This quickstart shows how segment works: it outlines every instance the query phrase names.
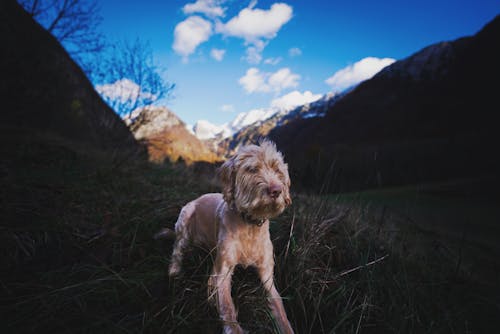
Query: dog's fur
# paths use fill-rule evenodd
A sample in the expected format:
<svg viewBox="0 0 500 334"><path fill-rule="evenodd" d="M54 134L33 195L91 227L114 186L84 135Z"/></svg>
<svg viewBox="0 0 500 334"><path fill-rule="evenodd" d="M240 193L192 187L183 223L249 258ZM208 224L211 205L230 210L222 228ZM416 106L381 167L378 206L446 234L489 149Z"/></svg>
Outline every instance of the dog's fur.
<svg viewBox="0 0 500 334"><path fill-rule="evenodd" d="M269 306L282 333L294 333L286 315L281 298L274 284L273 275L274 264L273 249L269 232L269 219L278 215L291 203L289 190L290 180L287 167L281 154L272 142L266 140L257 145L249 145L243 147L220 167L220 177L223 188L223 193L206 194L187 204L182 208L175 226L176 239L168 275L175 276L180 272L183 254L190 241L209 250L216 249L216 257L212 273L209 279L209 297L215 296L218 312L223 323L224 333L243 333L242 329L237 321L237 313L231 297L231 279L235 265L255 266L265 288L268 292Z"/></svg>

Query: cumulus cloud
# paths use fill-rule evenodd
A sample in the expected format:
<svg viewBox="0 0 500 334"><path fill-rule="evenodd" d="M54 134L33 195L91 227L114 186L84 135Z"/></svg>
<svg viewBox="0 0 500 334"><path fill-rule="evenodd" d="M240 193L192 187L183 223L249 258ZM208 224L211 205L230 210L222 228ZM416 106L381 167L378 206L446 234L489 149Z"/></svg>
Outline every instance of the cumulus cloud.
<svg viewBox="0 0 500 334"><path fill-rule="evenodd" d="M217 32L227 36L242 38L247 46L247 53L246 60L253 64L258 64L262 59L262 52L268 41L276 37L279 30L285 24L292 18L293 11L291 6L283 3L276 3L271 6L269 10L254 8L257 2L252 2L248 7L240 11L238 15L232 18L227 23L217 22L215 29Z"/></svg>
<svg viewBox="0 0 500 334"><path fill-rule="evenodd" d="M287 88L293 88L298 86L298 82L300 79L300 75L294 73L288 68L282 68L275 72L260 72L258 68L253 67L248 69L245 75L239 79L239 84L244 88L247 93L261 92L266 93L273 92L278 93Z"/></svg>
<svg viewBox="0 0 500 334"><path fill-rule="evenodd" d="M279 91L285 88L292 88L298 86L298 80L300 79L300 75L292 73L289 68L283 68L270 75L268 81L269 85L276 91Z"/></svg>
<svg viewBox="0 0 500 334"><path fill-rule="evenodd" d="M263 38L270 39L274 38L281 27L291 19L292 15L292 7L283 3L277 3L272 5L269 10L255 9L248 7L242 10L238 15L234 17L225 24L221 23L217 25L217 31L225 35L243 38L248 43L252 43Z"/></svg>
<svg viewBox="0 0 500 334"><path fill-rule="evenodd" d="M218 61L222 61L226 52L227 51L223 49L219 49L213 48L210 53L211 57Z"/></svg>
<svg viewBox="0 0 500 334"><path fill-rule="evenodd" d="M131 80L126 78L115 81L115 82L111 84L96 85L95 87L96 91L104 97L113 100L117 100L122 103L129 101L134 101L140 98L150 99L154 101L156 97L150 93L142 91L140 86Z"/></svg>
<svg viewBox="0 0 500 334"><path fill-rule="evenodd" d="M196 2L187 4L182 9L184 13L188 15L196 13L201 13L211 18L220 17L224 17L226 8L219 6L225 1L213 0L197 0Z"/></svg>
<svg viewBox="0 0 500 334"><path fill-rule="evenodd" d="M239 84L244 88L247 93L260 92L270 92L270 87L266 84L266 80L263 73L262 73L256 68L251 68L247 70L245 75L239 79Z"/></svg>
<svg viewBox="0 0 500 334"><path fill-rule="evenodd" d="M191 16L181 22L175 27L173 48L176 53L182 56L184 61L187 61L189 55L193 53L200 44L208 40L212 33L212 24L208 21L198 16Z"/></svg>
<svg viewBox="0 0 500 334"><path fill-rule="evenodd" d="M354 85L371 78L383 68L395 62L395 59L389 58L384 58L368 57L359 61L336 72L330 77L325 80L325 83L331 86L333 91L341 91Z"/></svg>
<svg viewBox="0 0 500 334"><path fill-rule="evenodd" d="M320 94L314 94L310 91L306 91L302 93L296 90L285 95L275 99L271 100L271 107L280 109L284 109L289 110L295 107L303 105L309 103L313 102L321 98L323 96Z"/></svg>
<svg viewBox="0 0 500 334"><path fill-rule="evenodd" d="M300 56L302 53L301 49L297 47L292 47L294 48L290 48L288 51L289 56L292 57Z"/></svg>

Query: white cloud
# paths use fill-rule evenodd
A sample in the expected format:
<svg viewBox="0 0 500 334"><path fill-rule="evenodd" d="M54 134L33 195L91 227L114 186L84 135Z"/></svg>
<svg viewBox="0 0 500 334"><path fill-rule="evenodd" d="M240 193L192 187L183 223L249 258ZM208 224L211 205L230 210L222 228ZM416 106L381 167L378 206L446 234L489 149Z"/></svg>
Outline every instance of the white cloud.
<svg viewBox="0 0 500 334"><path fill-rule="evenodd" d="M219 6L225 1L213 0L197 0L196 2L187 4L182 9L184 13L188 15L196 13L201 13L211 18L220 17L224 17L226 8Z"/></svg>
<svg viewBox="0 0 500 334"><path fill-rule="evenodd" d="M266 58L263 63L269 65L276 65L282 61L282 57L275 57L277 58L269 57L271 58Z"/></svg>
<svg viewBox="0 0 500 334"><path fill-rule="evenodd" d="M183 56L183 60L187 61L188 56L194 52L198 45L208 40L212 33L212 24L208 21L198 16L191 16L181 22L175 27L173 48L175 52Z"/></svg>
<svg viewBox="0 0 500 334"><path fill-rule="evenodd" d="M226 112L234 112L235 110L234 106L230 104L225 104L220 107L220 109L221 111Z"/></svg>
<svg viewBox="0 0 500 334"><path fill-rule="evenodd" d="M257 47L251 46L246 49L246 53L245 60L250 64L259 64L262 60L262 53L261 55L262 50L258 49Z"/></svg>
<svg viewBox="0 0 500 334"><path fill-rule="evenodd" d="M142 91L140 86L131 80L126 78L118 80L111 84L96 85L95 87L96 91L104 97L113 100L118 100L123 103L130 101L134 101L140 98L144 98L154 100L157 98L150 93L144 92Z"/></svg>
<svg viewBox="0 0 500 334"><path fill-rule="evenodd" d="M324 81L331 86L333 91L341 91L359 83L372 77L382 69L396 61L395 59L389 58L385 58L367 57L334 73L335 74Z"/></svg>
<svg viewBox="0 0 500 334"><path fill-rule="evenodd" d="M300 75L294 73L288 68L283 68L273 73L269 72L260 72L258 68L253 67L248 69L245 75L239 79L239 84L244 88L247 93L262 92L266 93L271 92L278 93L284 89L297 87Z"/></svg>
<svg viewBox="0 0 500 334"><path fill-rule="evenodd" d="M263 74L259 72L258 68L251 68L247 70L245 75L239 79L239 83L248 93L259 92L270 92L270 87L266 83L266 79Z"/></svg>
<svg viewBox="0 0 500 334"><path fill-rule="evenodd" d="M269 10L255 9L248 7L244 9L236 16L224 24L221 23L217 25L217 31L226 35L243 38L248 43L253 43L261 39L271 39L275 37L282 26L290 20L292 16L292 7L283 3L274 3Z"/></svg>
<svg viewBox="0 0 500 334"><path fill-rule="evenodd" d="M313 102L321 98L323 96L320 94L314 94L310 91L306 91L302 93L296 90L285 95L275 99L271 100L271 107L280 109L284 109L289 110L295 107L303 105L309 103Z"/></svg>
<svg viewBox="0 0 500 334"><path fill-rule="evenodd" d="M238 15L229 20L227 23L217 22L215 31L224 35L236 37L244 39L246 45L248 46L246 60L252 64L258 64L262 59L262 52L268 41L276 37L278 32L284 24L286 24L292 17L293 12L292 7L284 3L276 3L271 6L269 10L258 9L254 8L256 1L252 1L248 7L240 11Z"/></svg>
<svg viewBox="0 0 500 334"><path fill-rule="evenodd" d="M302 55L302 52L300 48L295 47L288 49L288 53L290 57L294 57Z"/></svg>
<svg viewBox="0 0 500 334"><path fill-rule="evenodd" d="M226 52L227 51L223 49L219 49L213 48L210 53L212 57L213 58L218 61L222 61Z"/></svg>
<svg viewBox="0 0 500 334"><path fill-rule="evenodd" d="M298 80L300 79L300 75L292 73L289 68L282 68L276 72L271 74L268 81L269 85L276 91L278 92L286 88L293 88L298 86Z"/></svg>

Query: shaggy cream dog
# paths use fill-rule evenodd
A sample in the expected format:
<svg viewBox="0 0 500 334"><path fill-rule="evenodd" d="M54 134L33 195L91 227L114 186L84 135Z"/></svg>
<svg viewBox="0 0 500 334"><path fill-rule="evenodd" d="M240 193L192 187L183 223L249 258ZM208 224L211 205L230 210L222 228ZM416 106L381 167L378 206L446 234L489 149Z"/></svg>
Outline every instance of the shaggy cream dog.
<svg viewBox="0 0 500 334"><path fill-rule="evenodd" d="M279 328L282 333L293 333L280 296L275 286L273 278L274 261L272 244L269 232L269 219L278 215L291 203L289 191L290 181L287 165L284 163L282 155L271 141L264 140L258 145L250 145L242 147L237 154L223 164L219 171L224 193L206 194L187 204L182 208L175 226L176 239L168 275L175 276L180 272L183 254L188 244L193 243L209 250L216 248L216 257L212 273L209 279L209 296L215 296L217 308L223 324L223 333L244 333L237 321L237 313L231 297L231 282L233 271L236 265L255 266L268 294L269 305Z"/></svg>

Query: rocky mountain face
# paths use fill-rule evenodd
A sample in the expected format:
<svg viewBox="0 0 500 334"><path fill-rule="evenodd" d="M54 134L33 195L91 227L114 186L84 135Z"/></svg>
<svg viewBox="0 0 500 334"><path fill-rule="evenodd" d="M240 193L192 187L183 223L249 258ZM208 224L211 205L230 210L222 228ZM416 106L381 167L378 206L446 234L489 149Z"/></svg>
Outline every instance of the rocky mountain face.
<svg viewBox="0 0 500 334"><path fill-rule="evenodd" d="M343 191L382 186L423 182L498 173L499 168L496 157L498 134L496 118L500 107L497 85L493 83L500 75L500 48L494 47L500 39L500 15L473 36L430 46L405 59L388 66L371 79L363 82L329 107L324 117L297 118L281 126L275 127L268 133L284 153L290 165L293 179L304 187L337 191Z"/></svg>
<svg viewBox="0 0 500 334"><path fill-rule="evenodd" d="M166 159L174 162L180 159L189 164L197 161L214 162L218 160L217 155L213 152L202 142L186 129L186 124L182 121L171 111L165 107L146 107L134 112L134 117L128 117L124 119L137 140L143 143L147 148L150 160L157 162L162 162Z"/></svg>
<svg viewBox="0 0 500 334"><path fill-rule="evenodd" d="M0 57L0 72L2 76L0 83L0 94L2 98L2 132L31 134L35 132L52 133L74 141L87 143L94 147L117 150L122 149L139 148L139 146L121 119L105 104L83 72L54 37L37 24L14 0L0 1L0 43L2 47L2 53Z"/></svg>

